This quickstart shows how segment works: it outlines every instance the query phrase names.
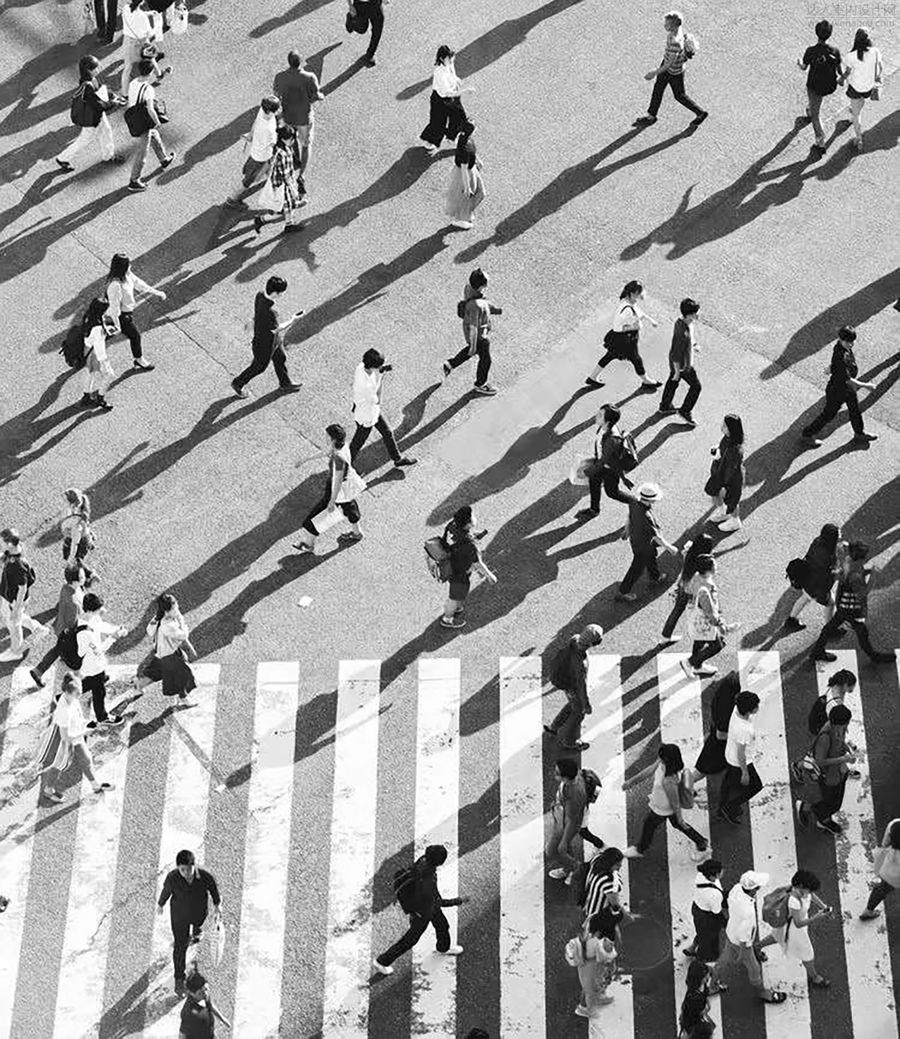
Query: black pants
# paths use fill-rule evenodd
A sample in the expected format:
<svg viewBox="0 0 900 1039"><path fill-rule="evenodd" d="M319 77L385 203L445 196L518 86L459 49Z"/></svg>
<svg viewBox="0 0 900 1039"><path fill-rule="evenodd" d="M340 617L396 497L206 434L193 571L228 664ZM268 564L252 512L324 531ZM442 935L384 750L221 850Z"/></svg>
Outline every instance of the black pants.
<svg viewBox="0 0 900 1039"><path fill-rule="evenodd" d="M668 379L664 387L660 403L660 409L672 408L675 391L679 382L683 380L689 387L687 393L680 409L683 414L690 415L699 397L702 387L695 369L693 367L680 370L677 374L671 371Z"/></svg>
<svg viewBox="0 0 900 1039"><path fill-rule="evenodd" d="M720 791L720 808L732 814L739 810L741 806L761 791L763 784L753 764L748 765L749 782L747 786L741 785L741 768L727 764Z"/></svg>
<svg viewBox="0 0 900 1039"><path fill-rule="evenodd" d="M648 549L640 552L634 551L633 559L620 585L620 593L628 593L645 569L653 580L658 580L660 576L656 545Z"/></svg>
<svg viewBox="0 0 900 1039"><path fill-rule="evenodd" d="M142 356L142 343L141 334L135 323L131 312L120 312L120 330L129 340L133 359L140 359Z"/></svg>
<svg viewBox="0 0 900 1039"><path fill-rule="evenodd" d="M32 670L42 676L56 661L60 657L59 642L59 638L57 641L44 655Z"/></svg>
<svg viewBox="0 0 900 1039"><path fill-rule="evenodd" d="M174 976L176 980L184 980L186 972L185 965L186 951L190 943L192 927L195 936L198 936L207 915L205 909L200 917L194 918L171 915L171 926L174 940L173 953Z"/></svg>
<svg viewBox="0 0 900 1039"><path fill-rule="evenodd" d="M865 618L861 617L852 617L838 608L831 619L825 623L817 640L813 646L810 654L812 658L821 657L826 650L826 645L829 639L838 632L842 625L847 624L852 627L857 637L860 647L870 659L878 659L879 651L872 646Z"/></svg>
<svg viewBox="0 0 900 1039"><path fill-rule="evenodd" d="M366 57L371 58L375 56L382 34L384 23L384 14L381 0L354 0L354 7L359 15L363 15L368 18L371 26L371 36L368 48L366 52Z"/></svg>
<svg viewBox="0 0 900 1039"><path fill-rule="evenodd" d="M384 953L376 957L382 965L387 966L394 962L397 958L415 946L424 933L430 923L434 928L436 935L436 947L438 952L446 952L450 945L449 925L441 909L437 908L430 918L416 915L409 915L409 927L406 933Z"/></svg>
<svg viewBox="0 0 900 1039"><path fill-rule="evenodd" d="M846 404L851 426L855 434L862 434L864 430L863 420L860 410L856 391L849 387L833 389L826 387L825 405L821 413L803 429L803 436L813 436L822 429L837 416L842 406Z"/></svg>
<svg viewBox="0 0 900 1039"><path fill-rule="evenodd" d="M108 717L105 703L107 675L104 671L99 674L82 678L82 691L91 695L94 715L97 722L104 722Z"/></svg>
<svg viewBox="0 0 900 1039"><path fill-rule="evenodd" d="M290 384L290 377L287 369L285 352L282 346L278 345L267 348L259 348L253 345L253 359L250 365L232 381L235 386L242 388L254 378L263 373L271 362L281 386Z"/></svg>
<svg viewBox="0 0 900 1039"><path fill-rule="evenodd" d="M688 660L689 665L693 668L699 668L703 663L719 653L724 648L724 641L720 636L712 640L694 640L692 647L692 651Z"/></svg>
<svg viewBox="0 0 900 1039"><path fill-rule="evenodd" d="M646 374L645 367L636 345L628 350L607 351L598 361L598 366L602 369L614 360L622 360L631 363L637 375L642 378Z"/></svg>
<svg viewBox="0 0 900 1039"><path fill-rule="evenodd" d="M420 139L436 147L440 147L445 137L451 141L455 140L467 119L464 107L460 99L456 97L444 98L432 90L429 109L429 123L420 135Z"/></svg>
<svg viewBox="0 0 900 1039"><path fill-rule="evenodd" d="M478 340L476 350L478 361L475 383L476 387L486 385L491 365L490 340L485 337ZM448 360L450 368L455 369L467 361L472 355L467 345L456 355Z"/></svg>
<svg viewBox="0 0 900 1039"><path fill-rule="evenodd" d="M94 8L98 34L111 39L115 31L118 12L118 0L94 0Z"/></svg>
<svg viewBox="0 0 900 1039"><path fill-rule="evenodd" d="M650 104L648 110L649 115L655 117L659 111L666 86L671 85L674 98L682 105L698 115L702 114L703 110L686 94L683 73L675 75L664 72L657 76L654 81Z"/></svg>
<svg viewBox="0 0 900 1039"><path fill-rule="evenodd" d="M820 800L810 805L811 810L820 822L824 822L832 817L834 813L840 810L843 801L847 779L846 773L837 785L829 786L820 781L819 785L820 795Z"/></svg>
<svg viewBox="0 0 900 1039"><path fill-rule="evenodd" d="M679 821L675 815L669 816L660 815L650 809L644 821L640 838L636 847L639 852L643 854L650 846L657 829L668 821L674 828L680 831L693 841L698 850L704 850L707 845L706 839L697 831L684 821Z"/></svg>
<svg viewBox="0 0 900 1039"><path fill-rule="evenodd" d="M894 889L893 885L882 879L880 879L872 889L867 904L866 909L870 912L874 911L880 904Z"/></svg>
<svg viewBox="0 0 900 1039"><path fill-rule="evenodd" d="M381 436L391 459L396 463L401 457L394 435L384 416L380 415L374 426L364 426L357 423L355 432L351 440L349 449L352 462L365 443L373 428L377 429Z"/></svg>
<svg viewBox="0 0 900 1039"><path fill-rule="evenodd" d="M598 464L588 467L587 473L590 496L590 508L595 511L599 510L603 490L608 497L627 505L634 500L632 496L626 494L621 490L620 483L624 483L626 487L633 487L633 482L626 477L612 469Z"/></svg>
<svg viewBox="0 0 900 1039"><path fill-rule="evenodd" d="M679 582L675 592L675 600L671 610L663 626L662 633L663 637L667 638L672 635L679 619L681 618L688 604L691 600L691 596L687 593Z"/></svg>

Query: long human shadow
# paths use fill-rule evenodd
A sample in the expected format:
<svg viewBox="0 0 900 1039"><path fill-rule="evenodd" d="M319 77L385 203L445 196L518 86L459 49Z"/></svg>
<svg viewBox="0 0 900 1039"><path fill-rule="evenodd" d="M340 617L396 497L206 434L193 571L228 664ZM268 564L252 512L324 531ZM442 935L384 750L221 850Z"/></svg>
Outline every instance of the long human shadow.
<svg viewBox="0 0 900 1039"><path fill-rule="evenodd" d="M30 128L46 117L45 110L46 104L31 108L37 96L39 86L65 68L71 68L74 74L81 51L80 41L56 43L28 60L17 73L0 83L0 110L13 108L0 124L0 135L6 135ZM48 104L57 104L59 98Z"/></svg>
<svg viewBox="0 0 900 1039"><path fill-rule="evenodd" d="M188 147L183 156L183 160L161 173L157 182L161 186L169 184L192 172L197 165L215 156L229 148L244 134L250 131L258 105L254 105L223 126L219 126ZM239 175L240 164L235 165L235 179Z"/></svg>
<svg viewBox="0 0 900 1039"><path fill-rule="evenodd" d="M320 90L324 72L324 59L333 51L337 50L342 46L342 42L338 41L327 45L319 49L318 51L306 58L305 64L305 68L316 76L320 84ZM322 0L322 2L328 2L328 0Z"/></svg>
<svg viewBox="0 0 900 1039"><path fill-rule="evenodd" d="M492 245L499 247L508 244L537 225L542 220L557 212L580 195L590 190L614 173L662 152L691 136L697 129L689 124L683 130L652 145L605 165L598 165L646 130L642 127L633 127L595 153L564 170L540 190L526 203L499 222L492 235L477 242L462 250L455 258L457 263L470 263Z"/></svg>
<svg viewBox="0 0 900 1039"><path fill-rule="evenodd" d="M457 508L463 504L474 505L511 488L526 478L535 465L556 453L570 441L594 425L594 418L589 418L562 432L556 428L576 402L591 390L583 386L571 397L562 403L544 424L533 426L523 432L499 459L477 474L465 477L460 484L433 509L425 522L430 526L442 525L450 519Z"/></svg>
<svg viewBox="0 0 900 1039"><path fill-rule="evenodd" d="M900 266L829 307L793 333L779 356L771 361L760 374L761 380L768 380L801 361L822 351L835 340L837 331L843 325L861 325L895 301L900 293Z"/></svg>
<svg viewBox="0 0 900 1039"><path fill-rule="evenodd" d="M356 58L341 72L326 83L321 84L321 91L326 97L344 85L366 67L363 54Z"/></svg>
<svg viewBox="0 0 900 1039"><path fill-rule="evenodd" d="M249 36L254 39L258 39L318 10L332 1L330 0L303 0L281 14L270 18L256 26L249 32Z"/></svg>
<svg viewBox="0 0 900 1039"><path fill-rule="evenodd" d="M398 447L402 454L422 438L413 439L411 435L424 417L427 402L440 386L441 382L436 382L425 388L403 406L401 420L393 430ZM388 458L387 452L376 431L370 434L369 440L356 457L353 467L362 475L366 475L381 466ZM368 484L370 488L376 483L372 481Z"/></svg>
<svg viewBox="0 0 900 1039"><path fill-rule="evenodd" d="M58 168L41 173L28 187L16 203L0 213L0 233L24 216L31 208L46 201L63 190L71 179L66 177L64 171Z"/></svg>
<svg viewBox="0 0 900 1039"><path fill-rule="evenodd" d="M0 181L11 182L32 173L37 163L50 161L69 144L73 136L70 126L62 126L52 131L27 140L14 148L5 150L0 158Z"/></svg>
<svg viewBox="0 0 900 1039"><path fill-rule="evenodd" d="M582 2L582 0L550 0L546 4L515 18L507 19L460 49L456 55L455 64L458 74L464 78L477 73L503 57L525 41L530 31L543 22ZM430 76L405 88L395 96L401 101L408 100L430 87L432 82Z"/></svg>

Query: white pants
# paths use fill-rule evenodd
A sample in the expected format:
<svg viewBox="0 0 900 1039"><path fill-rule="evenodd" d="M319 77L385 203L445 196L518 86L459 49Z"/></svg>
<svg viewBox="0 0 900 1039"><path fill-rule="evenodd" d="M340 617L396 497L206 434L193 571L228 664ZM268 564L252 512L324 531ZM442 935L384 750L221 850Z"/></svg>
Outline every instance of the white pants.
<svg viewBox="0 0 900 1039"><path fill-rule="evenodd" d="M20 653L24 647L23 627L33 632L37 624L25 611L25 605L10 604L6 599L0 597L0 616L10 633L10 650L16 653Z"/></svg>
<svg viewBox="0 0 900 1039"><path fill-rule="evenodd" d="M84 374L84 386L83 393L88 394L98 393L102 397L105 393L108 387L110 379L109 374L103 370L91 371L85 365Z"/></svg>
<svg viewBox="0 0 900 1039"><path fill-rule="evenodd" d="M57 159L61 161L73 164L76 156L86 149L94 147L99 151L100 157L104 162L112 159L115 151L112 128L105 112L101 116L100 123L95 127L82 127L79 134L71 144L61 152Z"/></svg>
<svg viewBox="0 0 900 1039"><path fill-rule="evenodd" d="M134 72L134 66L140 59L141 50L145 41L123 35L122 42L122 51L123 67L121 77L121 93L127 95L129 84Z"/></svg>

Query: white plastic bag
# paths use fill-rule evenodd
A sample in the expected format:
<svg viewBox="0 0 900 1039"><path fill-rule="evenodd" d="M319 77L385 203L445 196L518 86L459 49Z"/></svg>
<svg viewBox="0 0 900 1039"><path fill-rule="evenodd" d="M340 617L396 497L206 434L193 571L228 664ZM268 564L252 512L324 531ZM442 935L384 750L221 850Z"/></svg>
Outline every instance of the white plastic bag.
<svg viewBox="0 0 900 1039"><path fill-rule="evenodd" d="M586 467L590 464L593 459L589 457L579 457L573 464L569 473L569 479L572 484L576 486L586 486L589 482L586 473Z"/></svg>
<svg viewBox="0 0 900 1039"><path fill-rule="evenodd" d="M185 4L180 3L175 5L174 12L171 18L170 27L173 34L180 35L187 33L188 29L188 10Z"/></svg>

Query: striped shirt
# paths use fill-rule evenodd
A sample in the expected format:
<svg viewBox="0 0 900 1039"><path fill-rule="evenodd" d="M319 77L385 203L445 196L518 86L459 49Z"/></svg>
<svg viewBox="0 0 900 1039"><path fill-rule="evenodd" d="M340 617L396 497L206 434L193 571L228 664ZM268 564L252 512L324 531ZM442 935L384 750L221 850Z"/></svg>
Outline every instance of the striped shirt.
<svg viewBox="0 0 900 1039"><path fill-rule="evenodd" d="M622 883L621 874L617 869L608 873L598 874L589 874L585 886L584 917L588 920L608 903L608 895L622 891Z"/></svg>
<svg viewBox="0 0 900 1039"><path fill-rule="evenodd" d="M668 67L666 71L670 75L682 75L685 60L684 51L684 35L679 27L677 32L668 34L663 61Z"/></svg>

